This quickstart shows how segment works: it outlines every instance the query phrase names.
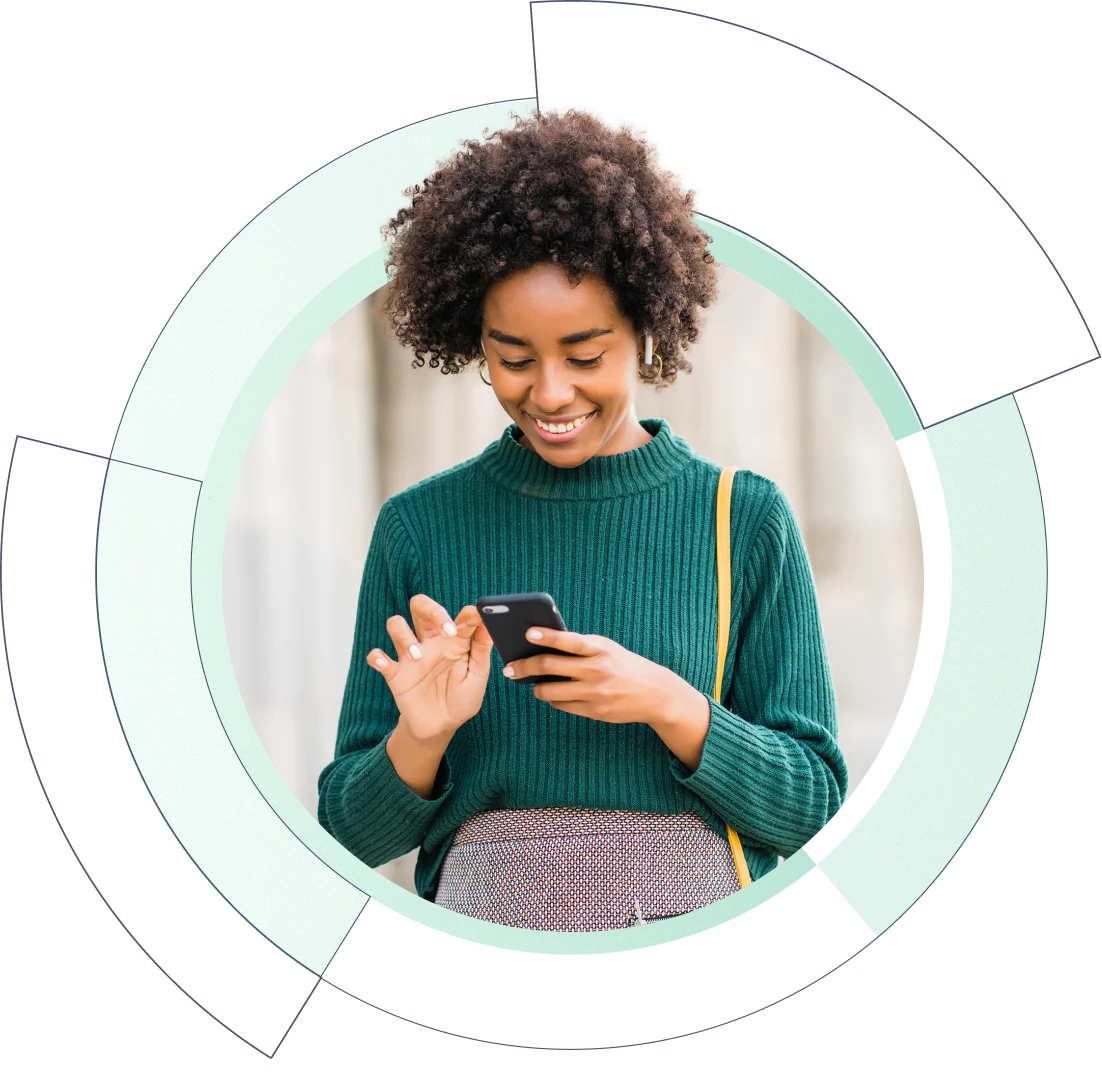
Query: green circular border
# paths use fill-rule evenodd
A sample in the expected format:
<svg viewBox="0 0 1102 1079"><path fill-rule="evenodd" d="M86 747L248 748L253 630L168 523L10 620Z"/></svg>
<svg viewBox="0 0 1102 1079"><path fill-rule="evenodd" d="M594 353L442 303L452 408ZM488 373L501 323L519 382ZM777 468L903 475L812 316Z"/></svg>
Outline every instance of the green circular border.
<svg viewBox="0 0 1102 1079"><path fill-rule="evenodd" d="M240 696L229 655L222 605L222 552L232 492L251 439L278 389L309 348L349 309L386 282L378 227L400 202L401 190L427 173L464 138L509 125L509 111L530 111L533 99L447 113L372 141L319 170L271 204L225 247L181 303L144 366L124 413L109 466L101 518L101 603L108 607L104 654L121 701L120 716L152 794L199 865L245 917L289 954L320 974L370 896L413 920L469 940L526 952L581 953L620 951L689 935L737 916L776 894L816 864L802 850L749 889L677 919L623 931L583 934L536 933L465 918L414 896L364 865L327 834L294 796L265 753ZM867 816L818 864L874 932L880 933L914 901L948 862L979 816L1008 760L1028 703L1039 654L1047 584L1040 494L1025 432L1013 398L1003 398L926 431L944 489L953 547L953 595L946 651L934 695L914 743L887 789ZM861 378L897 440L923 430L904 389L878 348L844 307L786 258L737 230L702 216L716 258L766 286L820 329ZM126 568L186 543L190 555L191 641L185 632L170 644L184 665L197 647L209 700L193 685L190 700L173 699L175 724L165 721L155 683L127 686L126 657L155 617L147 584L128 582ZM203 773L204 748L186 720L191 710L213 705L237 757L271 813L223 767L224 784L237 791L215 807L224 825L212 826L212 792L222 789L217 775L201 793L191 779Z"/></svg>

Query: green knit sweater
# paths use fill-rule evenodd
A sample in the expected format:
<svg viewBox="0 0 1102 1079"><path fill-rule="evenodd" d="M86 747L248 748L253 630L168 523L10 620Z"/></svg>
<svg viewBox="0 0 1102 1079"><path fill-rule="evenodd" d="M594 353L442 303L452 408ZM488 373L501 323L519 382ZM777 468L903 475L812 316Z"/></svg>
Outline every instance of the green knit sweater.
<svg viewBox="0 0 1102 1079"><path fill-rule="evenodd" d="M789 502L774 482L746 469L736 473L731 502L732 605L722 704L713 701L700 765L687 769L646 723L605 723L559 710L501 675L503 662L495 649L483 708L454 734L427 800L407 787L391 766L384 743L399 713L383 678L364 661L375 645L394 654L384 623L397 612L409 619L409 598L424 591L452 613L483 595L544 590L553 596L569 630L601 635L674 671L711 699L716 670L717 606L715 511L720 466L700 456L661 419L646 419L651 441L624 453L593 457L576 468L558 468L519 443L520 429L512 424L479 455L412 486L386 501L379 512L362 577L350 669L343 697L335 756L319 777L319 821L337 840L371 867L420 847L414 878L419 895L431 901L451 839L463 820L480 811L541 806L572 806L670 813L694 811L724 838L728 823L739 832L754 880L801 847L838 810L847 789L847 770L836 740L835 702L809 563Z"/></svg>

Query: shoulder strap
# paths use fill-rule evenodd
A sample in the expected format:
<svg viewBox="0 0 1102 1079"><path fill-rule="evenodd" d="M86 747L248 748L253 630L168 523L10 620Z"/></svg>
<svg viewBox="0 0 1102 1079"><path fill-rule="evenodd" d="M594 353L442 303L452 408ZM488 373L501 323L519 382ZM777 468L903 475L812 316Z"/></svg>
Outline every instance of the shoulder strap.
<svg viewBox="0 0 1102 1079"><path fill-rule="evenodd" d="M730 508L733 480L736 469L729 467L722 469L719 481L716 506L716 553L718 573L718 609L719 613L716 674L713 696L718 703L721 698L726 654L729 641L731 582L730 533Z"/></svg>
<svg viewBox="0 0 1102 1079"><path fill-rule="evenodd" d="M716 548L718 579L718 622L716 675L713 697L718 703L721 699L726 654L728 648L731 617L731 590L730 517L731 492L736 468L726 467L721 471L718 487L716 507ZM727 825L727 834L738 878L740 890L752 881L739 837L736 831Z"/></svg>

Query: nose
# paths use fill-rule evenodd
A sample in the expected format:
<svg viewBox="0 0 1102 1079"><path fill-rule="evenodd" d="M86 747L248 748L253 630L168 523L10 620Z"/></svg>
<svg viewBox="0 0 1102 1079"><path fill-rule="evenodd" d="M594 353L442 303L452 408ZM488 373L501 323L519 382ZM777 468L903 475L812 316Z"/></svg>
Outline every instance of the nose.
<svg viewBox="0 0 1102 1079"><path fill-rule="evenodd" d="M534 410L544 414L551 415L568 406L575 398L576 392L568 370L562 365L551 363L540 364L529 392L529 400Z"/></svg>

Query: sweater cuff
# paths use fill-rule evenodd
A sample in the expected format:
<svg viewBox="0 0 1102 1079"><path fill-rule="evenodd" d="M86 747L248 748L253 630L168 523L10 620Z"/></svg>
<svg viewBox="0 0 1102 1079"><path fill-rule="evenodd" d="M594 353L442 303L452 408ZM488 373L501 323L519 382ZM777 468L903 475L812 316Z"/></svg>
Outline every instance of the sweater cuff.
<svg viewBox="0 0 1102 1079"><path fill-rule="evenodd" d="M422 840L432 820L453 787L446 758L442 759L429 799L423 798L409 787L396 772L387 752L385 739L375 746L360 753L344 780L339 812L328 814L342 841L353 850L363 844L367 863L372 866L386 862L416 847Z"/></svg>
<svg viewBox="0 0 1102 1079"><path fill-rule="evenodd" d="M740 729L746 722L709 697L710 710L709 725L703 744L701 760L695 769L691 769L671 753L670 768L676 779L720 812L731 802L744 780L751 781L749 774L744 775L745 755L739 751L744 732Z"/></svg>

